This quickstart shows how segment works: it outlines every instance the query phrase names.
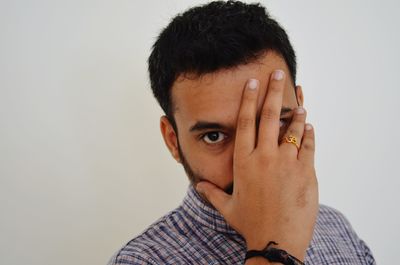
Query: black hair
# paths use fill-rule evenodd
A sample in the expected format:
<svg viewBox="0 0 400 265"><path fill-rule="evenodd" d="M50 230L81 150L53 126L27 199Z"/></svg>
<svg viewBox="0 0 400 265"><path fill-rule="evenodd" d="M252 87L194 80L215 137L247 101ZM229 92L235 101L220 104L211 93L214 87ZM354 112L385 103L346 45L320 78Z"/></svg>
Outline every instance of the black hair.
<svg viewBox="0 0 400 265"><path fill-rule="evenodd" d="M275 51L284 59L289 69L291 78L294 85L296 80L296 60L295 53L284 29L272 18L261 4L248 4L237 1L215 1L207 4L191 8L173 18L167 27L163 29L153 46L148 61L148 67L152 91L163 110L176 129L173 113L171 94L171 88L177 77L183 74L194 74L199 76L222 69L227 69L254 61L264 53L268 51Z"/></svg>

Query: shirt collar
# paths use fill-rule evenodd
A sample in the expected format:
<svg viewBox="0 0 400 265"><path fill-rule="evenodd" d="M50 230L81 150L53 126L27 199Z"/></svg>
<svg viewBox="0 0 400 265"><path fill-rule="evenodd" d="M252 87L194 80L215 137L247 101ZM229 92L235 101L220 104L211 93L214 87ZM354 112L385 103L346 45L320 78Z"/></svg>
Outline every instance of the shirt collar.
<svg viewBox="0 0 400 265"><path fill-rule="evenodd" d="M238 234L234 229L230 227L223 217L211 204L204 200L194 188L191 184L188 189L187 193L183 201L182 206L183 210L196 222L202 225L222 233Z"/></svg>

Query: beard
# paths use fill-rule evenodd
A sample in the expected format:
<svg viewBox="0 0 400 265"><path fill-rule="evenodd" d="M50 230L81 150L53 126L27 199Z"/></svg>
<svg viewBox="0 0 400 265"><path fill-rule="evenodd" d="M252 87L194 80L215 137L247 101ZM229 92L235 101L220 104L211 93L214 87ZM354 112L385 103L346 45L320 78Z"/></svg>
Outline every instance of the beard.
<svg viewBox="0 0 400 265"><path fill-rule="evenodd" d="M181 162L184 169L188 177L191 184L191 185L195 186L198 182L205 180L207 180L207 178L194 170L193 169L190 165L181 149L180 145L178 140L177 145L178 143L178 150ZM233 182L229 184L224 188L223 189L226 193L231 195L233 192Z"/></svg>

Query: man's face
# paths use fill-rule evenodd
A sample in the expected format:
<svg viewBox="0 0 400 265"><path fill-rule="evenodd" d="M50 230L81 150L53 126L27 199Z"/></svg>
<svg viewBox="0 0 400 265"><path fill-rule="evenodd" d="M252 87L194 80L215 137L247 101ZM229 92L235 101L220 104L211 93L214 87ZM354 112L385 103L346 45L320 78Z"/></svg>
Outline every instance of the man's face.
<svg viewBox="0 0 400 265"><path fill-rule="evenodd" d="M237 117L243 90L248 79L253 78L260 80L260 94L258 106L258 113L260 113L265 97L271 73L277 69L284 70L286 77L281 118L281 137L290 121L293 112L287 109L291 110L304 103L301 88L297 87L297 96L285 61L274 52L269 52L253 63L204 75L192 79L190 75L178 77L172 88L172 97L174 109L174 116L178 133L174 133L172 127L165 119L161 121L162 132L167 145L176 160L184 165L186 172L193 183L203 180L211 182L228 192L231 190L233 177L233 157Z"/></svg>

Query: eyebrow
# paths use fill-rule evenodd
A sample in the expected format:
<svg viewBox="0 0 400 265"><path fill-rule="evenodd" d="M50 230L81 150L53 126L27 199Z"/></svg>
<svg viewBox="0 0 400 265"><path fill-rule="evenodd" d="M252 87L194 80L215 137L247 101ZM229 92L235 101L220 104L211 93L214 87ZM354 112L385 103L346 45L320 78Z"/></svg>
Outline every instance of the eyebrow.
<svg viewBox="0 0 400 265"><path fill-rule="evenodd" d="M189 130L190 132L207 130L211 129L216 130L233 130L235 129L231 126L224 125L220 123L216 122L201 121L197 121L193 126L191 126ZM287 107L282 107L281 110L280 115L282 116L287 113L291 112L294 109Z"/></svg>
<svg viewBox="0 0 400 265"><path fill-rule="evenodd" d="M215 122L199 121L198 121L190 128L190 132L197 131L201 131L209 129L222 130L226 130L233 129L229 126L227 126L220 123Z"/></svg>

